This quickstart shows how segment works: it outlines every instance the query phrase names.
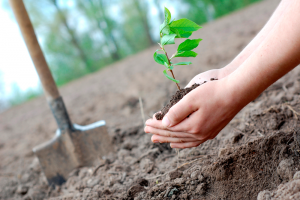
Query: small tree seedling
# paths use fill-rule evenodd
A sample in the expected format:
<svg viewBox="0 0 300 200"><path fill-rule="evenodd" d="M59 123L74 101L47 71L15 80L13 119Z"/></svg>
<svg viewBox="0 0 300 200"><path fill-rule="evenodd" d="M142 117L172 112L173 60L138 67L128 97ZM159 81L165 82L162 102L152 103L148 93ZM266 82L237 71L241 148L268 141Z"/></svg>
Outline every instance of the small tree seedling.
<svg viewBox="0 0 300 200"><path fill-rule="evenodd" d="M176 52L169 58L167 53L165 50L164 45L175 44L175 38L189 38L193 32L203 27L201 27L192 21L184 18L177 20L171 20L171 14L169 10L165 7L164 13L165 17L164 22L160 26L160 43L157 43L160 45L160 49L156 50L153 57L156 62L160 64L165 66L167 69L163 71L164 75L169 79L176 83L178 90L181 90L178 84L180 80L176 80L173 71L173 67L179 65L188 65L193 64L190 62L183 62L173 63L171 60L175 57L196 57L197 53L191 50L197 47L202 39L187 39L179 45ZM168 75L167 70L171 73L172 77ZM158 54L159 50L163 52L163 54Z"/></svg>

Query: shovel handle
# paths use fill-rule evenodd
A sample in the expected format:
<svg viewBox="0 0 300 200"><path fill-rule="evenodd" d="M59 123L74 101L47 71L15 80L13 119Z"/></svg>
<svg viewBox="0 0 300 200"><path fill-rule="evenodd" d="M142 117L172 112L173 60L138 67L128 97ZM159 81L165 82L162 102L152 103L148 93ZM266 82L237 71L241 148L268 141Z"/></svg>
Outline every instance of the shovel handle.
<svg viewBox="0 0 300 200"><path fill-rule="evenodd" d="M28 15L26 9L22 0L9 0L11 6L14 13L16 19L18 23L23 37L33 62L42 84L47 100L50 101L58 98L60 95L53 78L41 49L34 31L32 24Z"/></svg>
<svg viewBox="0 0 300 200"><path fill-rule="evenodd" d="M73 130L73 125L72 125L64 103L62 98L60 95L46 61L37 39L31 22L23 2L22 0L9 0L11 6L14 13L16 19L18 23L23 37L33 62L42 84L46 98L49 104L51 110L56 120L59 129L63 131L66 130Z"/></svg>

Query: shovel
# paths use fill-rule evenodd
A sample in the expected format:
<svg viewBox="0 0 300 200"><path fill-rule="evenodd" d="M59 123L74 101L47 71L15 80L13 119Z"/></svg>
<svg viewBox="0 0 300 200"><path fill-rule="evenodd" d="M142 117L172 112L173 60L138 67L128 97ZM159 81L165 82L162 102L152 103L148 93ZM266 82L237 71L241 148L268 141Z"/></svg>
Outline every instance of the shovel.
<svg viewBox="0 0 300 200"><path fill-rule="evenodd" d="M49 141L34 148L33 151L38 158L42 169L48 181L49 185L60 185L65 182L69 174L73 169L84 166L92 166L101 158L114 150L111 140L106 130L105 121L102 120L86 126L81 126L76 124L72 124L69 117L62 98L59 93L38 42L32 25L22 0L10 0L10 4L12 8L29 52L41 81L45 95L58 126L55 137Z"/></svg>

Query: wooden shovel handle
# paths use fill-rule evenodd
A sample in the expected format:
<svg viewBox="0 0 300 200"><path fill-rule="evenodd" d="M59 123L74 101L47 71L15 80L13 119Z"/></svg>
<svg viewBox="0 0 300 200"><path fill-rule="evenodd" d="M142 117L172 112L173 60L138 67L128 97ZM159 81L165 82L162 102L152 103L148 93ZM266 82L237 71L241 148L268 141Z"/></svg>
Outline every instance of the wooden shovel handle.
<svg viewBox="0 0 300 200"><path fill-rule="evenodd" d="M11 6L20 29L28 50L36 69L41 81L47 100L50 101L58 98L60 95L53 78L41 49L34 31L32 24L28 15L26 9L22 0L9 0Z"/></svg>

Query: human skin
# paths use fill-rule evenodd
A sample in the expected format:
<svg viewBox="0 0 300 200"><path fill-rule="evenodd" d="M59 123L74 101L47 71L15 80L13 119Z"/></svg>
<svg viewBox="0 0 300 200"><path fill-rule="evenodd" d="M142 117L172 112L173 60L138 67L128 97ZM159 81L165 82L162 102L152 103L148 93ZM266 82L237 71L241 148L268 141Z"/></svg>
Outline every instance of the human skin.
<svg viewBox="0 0 300 200"><path fill-rule="evenodd" d="M211 81L193 90L169 110L161 122L154 118L146 121L145 132L153 134L152 139L153 142L170 143L172 148L188 148L197 146L206 141L215 137L231 120L240 110L253 100L270 85L295 67L300 63L300 21L300 1L296 0L283 0L278 7L269 21L264 28L255 38L229 65L222 69L201 75L220 79L216 81ZM195 82L199 81L199 77L194 78Z"/></svg>
<svg viewBox="0 0 300 200"><path fill-rule="evenodd" d="M195 83L201 84L200 83L206 82L210 80L210 78L216 78L221 79L225 77L231 73L235 70L253 53L266 37L273 28L277 22L278 22L285 10L289 5L289 0L282 0L279 5L270 18L266 24L250 43L226 66L220 69L217 69L209 70L203 73L201 73L197 75L188 83L186 87L190 87Z"/></svg>

